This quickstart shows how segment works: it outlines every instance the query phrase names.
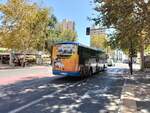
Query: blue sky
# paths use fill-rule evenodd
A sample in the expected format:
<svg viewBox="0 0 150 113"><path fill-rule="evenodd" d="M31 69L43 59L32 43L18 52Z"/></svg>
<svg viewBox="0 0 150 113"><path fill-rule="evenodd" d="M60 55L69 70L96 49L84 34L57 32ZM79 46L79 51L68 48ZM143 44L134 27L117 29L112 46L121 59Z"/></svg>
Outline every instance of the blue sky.
<svg viewBox="0 0 150 113"><path fill-rule="evenodd" d="M37 2L44 7L51 7L53 8L53 12L56 17L57 17L58 21L62 21L64 19L68 19L74 21L76 25L76 29L78 36L78 42L82 43L86 45L90 45L90 40L89 36L86 36L85 33L86 27L91 26L91 21L90 23L88 19L87 21L87 17L90 17L92 15L93 9L92 11L92 6L90 4L90 0L30 0L33 1ZM7 0L0 0L0 3L5 3L3 2Z"/></svg>
<svg viewBox="0 0 150 113"><path fill-rule="evenodd" d="M92 11L92 6L90 5L90 1L88 0L43 0L42 5L49 7L52 7L53 8L53 12L56 16L58 19L58 21L62 21L63 19L67 19L75 21L76 27L75 25L76 29L76 30L78 34L78 42L80 42L84 44L88 45L90 44L90 40L89 36L86 36L85 33L86 27L90 26L91 22L90 23L88 19L87 21L87 17L92 15L93 9Z"/></svg>

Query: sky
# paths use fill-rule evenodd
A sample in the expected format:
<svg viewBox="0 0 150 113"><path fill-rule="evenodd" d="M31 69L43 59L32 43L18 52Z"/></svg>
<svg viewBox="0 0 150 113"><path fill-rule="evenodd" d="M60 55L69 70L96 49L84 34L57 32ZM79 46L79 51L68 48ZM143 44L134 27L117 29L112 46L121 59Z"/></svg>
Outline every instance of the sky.
<svg viewBox="0 0 150 113"><path fill-rule="evenodd" d="M90 4L90 0L31 0L31 1L39 3L42 7L51 7L53 9L53 13L57 18L59 22L60 20L60 22L64 19L66 19L71 20L75 22L75 26L78 36L77 41L81 43L89 46L90 44L90 37L88 36L86 36L86 27L90 27L91 26L91 22L87 19L87 17L91 17L92 15L93 10L91 5ZM7 1L8 0L0 0L0 3L3 3Z"/></svg>
<svg viewBox="0 0 150 113"><path fill-rule="evenodd" d="M76 25L75 26L78 36L78 42L80 42L81 43L89 46L90 44L90 40L89 36L86 36L86 27L87 27L91 26L91 22L86 18L89 17L92 15L93 9L92 11L92 6L90 5L90 1L88 0L44 0L40 3L44 6L51 7L53 8L53 12L56 17L57 17L58 21L62 21L64 19L68 19L74 21Z"/></svg>

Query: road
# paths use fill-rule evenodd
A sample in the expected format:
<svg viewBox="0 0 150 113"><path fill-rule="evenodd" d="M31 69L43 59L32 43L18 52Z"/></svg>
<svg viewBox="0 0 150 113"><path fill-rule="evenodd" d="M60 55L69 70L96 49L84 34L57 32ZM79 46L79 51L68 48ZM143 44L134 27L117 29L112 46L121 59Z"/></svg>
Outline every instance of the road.
<svg viewBox="0 0 150 113"><path fill-rule="evenodd" d="M14 84L14 83L24 80L29 80L35 78L39 78L48 77L52 76L51 71L51 67L45 66L35 66L33 67L28 67L20 69L12 69L0 70L0 85Z"/></svg>
<svg viewBox="0 0 150 113"><path fill-rule="evenodd" d="M22 79L18 81L12 81L7 84L0 84L0 113L116 113L119 111L120 103L120 99L123 83L124 85L124 79L123 75L128 69L117 66L112 68L108 68L106 72L101 72L89 78L84 78L86 79L58 76L49 76L49 68L45 69L41 68L41 69L37 68L31 69L17 70L12 70L1 71L0 74L3 78L5 74L8 78L12 74L18 76L23 73L23 78L27 74L31 75L32 70L34 70L32 74L38 74L38 77L31 77L30 79ZM40 74L44 76L39 77ZM8 72L9 71L9 75Z"/></svg>

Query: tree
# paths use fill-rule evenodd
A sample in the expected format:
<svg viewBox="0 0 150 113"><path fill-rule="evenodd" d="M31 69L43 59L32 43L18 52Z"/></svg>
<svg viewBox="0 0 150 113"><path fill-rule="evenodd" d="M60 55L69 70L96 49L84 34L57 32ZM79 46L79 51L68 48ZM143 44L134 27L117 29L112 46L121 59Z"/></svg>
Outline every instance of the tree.
<svg viewBox="0 0 150 113"><path fill-rule="evenodd" d="M77 36L76 32L69 30L62 30L60 34L60 36L59 36L62 41L76 41L76 38Z"/></svg>
<svg viewBox="0 0 150 113"><path fill-rule="evenodd" d="M96 6L95 10L99 13L98 17L97 17L93 19L96 23L96 24L101 23L105 26L109 27L107 28L113 27L116 31L111 42L116 45L120 48L129 52L129 56L132 56L134 50L142 52L141 53L142 64L141 65L141 69L144 69L144 41L146 38L150 38L150 34L149 36L150 30L150 1L148 0L127 0L123 1L117 0L96 0L93 2L97 5Z"/></svg>
<svg viewBox="0 0 150 113"><path fill-rule="evenodd" d="M8 0L6 4L0 5L0 12L2 13L2 17L1 22L2 20L1 34L0 32L2 39L2 45L7 48L11 48L10 49L22 51L24 54L25 57L26 55L26 53L34 49L39 42L41 42L46 43L42 40L45 40L46 35L46 31L48 24L49 13L48 9L43 9L34 3L35 4L28 3L27 0ZM25 62L25 58L24 56L24 60Z"/></svg>
<svg viewBox="0 0 150 113"><path fill-rule="evenodd" d="M65 42L68 41L72 42L76 41L77 35L77 33L73 31L69 30L64 30L53 29L49 30L49 38L48 39L49 45L51 45L55 43Z"/></svg>
<svg viewBox="0 0 150 113"><path fill-rule="evenodd" d="M102 34L100 35L93 35L91 38L91 46L93 47L100 48L104 50L106 50L107 46L107 38L106 34Z"/></svg>
<svg viewBox="0 0 150 113"><path fill-rule="evenodd" d="M52 15L49 21L48 28L49 28L48 31L47 35L48 37L46 45L47 45L47 48L50 52L51 46L52 45L56 43L64 42L69 41L76 41L77 33L74 31L66 29L63 29L61 25L57 20L57 18L53 15Z"/></svg>

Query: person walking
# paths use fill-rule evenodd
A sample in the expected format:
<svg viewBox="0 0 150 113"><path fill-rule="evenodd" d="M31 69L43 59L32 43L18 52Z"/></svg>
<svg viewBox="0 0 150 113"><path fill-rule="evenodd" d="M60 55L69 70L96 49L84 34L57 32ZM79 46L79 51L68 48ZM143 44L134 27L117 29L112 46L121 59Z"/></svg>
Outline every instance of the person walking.
<svg viewBox="0 0 150 113"><path fill-rule="evenodd" d="M129 68L131 76L133 74L132 63L132 61L130 59L128 63L129 64Z"/></svg>

